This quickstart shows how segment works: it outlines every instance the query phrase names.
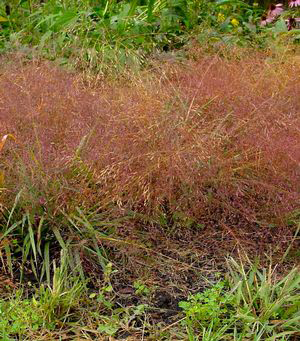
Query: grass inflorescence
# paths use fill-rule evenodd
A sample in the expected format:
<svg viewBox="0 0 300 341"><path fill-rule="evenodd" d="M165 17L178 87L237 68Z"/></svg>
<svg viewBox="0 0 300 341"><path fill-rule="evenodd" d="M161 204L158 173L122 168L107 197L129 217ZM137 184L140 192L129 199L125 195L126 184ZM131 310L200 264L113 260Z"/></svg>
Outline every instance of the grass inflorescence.
<svg viewBox="0 0 300 341"><path fill-rule="evenodd" d="M48 199L48 207L73 208L77 205L107 207L113 202L121 209L153 214L164 207L172 213L178 212L195 219L201 218L203 214L222 217L239 214L250 222L269 223L277 216L280 222L298 205L299 191L299 176L298 172L299 156L299 114L299 85L297 81L298 59L288 59L281 63L257 54L243 60L201 57L195 62L186 63L184 67L170 65L156 75L144 73L140 79L108 85L104 83L96 90L82 84L81 78L44 63L16 66L3 70L1 81L1 133L10 132L16 137L17 143L8 144L2 155L5 165L7 186L14 182L14 188L10 187L11 196L5 191L6 200L11 199L23 188L22 200L27 200L40 206L42 201Z"/></svg>
<svg viewBox="0 0 300 341"><path fill-rule="evenodd" d="M48 62L36 61L28 63L16 58L14 62L2 66L1 84L1 135L11 134L16 141L7 139L1 153L3 184L1 191L2 215L1 257L6 278L15 278L40 289L32 289L25 304L42 309L47 324L38 319L33 326L20 326L20 333L35 329L48 334L62 320L77 319L80 298L87 295L107 309L99 315L85 316L95 330L95 317L99 326L96 333L112 335L128 329L134 335L144 328L151 334L153 308L168 306L170 316L177 316L179 299L183 301L189 289L197 290L216 282L214 275L206 282L202 277L207 269L199 269L212 255L220 260L212 267L223 268L221 258L229 252L235 255L237 250L259 255L272 249L272 257L284 257L282 262L297 257L299 190L299 85L297 81L298 59L290 55L284 59L264 53L251 52L247 57L237 50L234 54L209 58L199 50L190 53L199 57L183 64L168 62L152 64L154 69L125 80L88 84L84 76L64 71ZM234 335L249 335L252 323L257 335L293 335L297 328L284 322L272 324L286 310L280 307L265 320L261 312L256 318L246 315L246 304L255 304L245 296L239 318L249 320L249 328L241 330L239 324L232 325L233 312L242 301L231 303L227 311L221 298L211 304L222 305L214 312L221 310L214 323L198 316L195 323L188 318L173 327L182 326L182 335L218 335L233 330ZM179 285L173 299L162 287L172 288L174 279ZM199 302L190 300L189 309L197 309ZM5 325L5 333L14 334L9 328L19 321ZM257 329L261 318L271 324ZM218 322L223 315L229 315L225 325ZM149 268L134 266L135 262L146 264ZM127 295L134 296L135 307ZM130 268L128 273L123 266L127 263ZM137 326L132 326L130 321L138 321ZM298 324L297 316L290 319ZM15 282L8 280L7 288ZM171 317L169 324L177 322Z"/></svg>
<svg viewBox="0 0 300 341"><path fill-rule="evenodd" d="M220 1L119 1L25 0L0 3L0 48L4 53L0 63L0 340L39 340L78 339L95 340L296 340L299 336L299 239L300 87L299 82L300 60L297 54L297 30L287 32L282 20L267 28L258 26L263 9L240 0Z"/></svg>

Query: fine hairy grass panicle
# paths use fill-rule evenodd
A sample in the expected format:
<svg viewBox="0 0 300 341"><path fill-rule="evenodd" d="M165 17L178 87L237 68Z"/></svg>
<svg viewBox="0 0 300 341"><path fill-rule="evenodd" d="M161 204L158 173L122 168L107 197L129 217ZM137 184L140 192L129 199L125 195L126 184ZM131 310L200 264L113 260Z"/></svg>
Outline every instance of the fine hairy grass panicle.
<svg viewBox="0 0 300 341"><path fill-rule="evenodd" d="M299 247L300 215L300 136L299 29L288 30L284 19L297 15L299 7L287 11L276 22L261 26L264 9L257 2L242 0L209 1L199 0L1 0L0 6L0 154L0 340L39 340L172 340L293 341L299 339L300 307Z"/></svg>
<svg viewBox="0 0 300 341"><path fill-rule="evenodd" d="M173 212L183 212L186 216L198 218L208 215L221 219L237 212L252 221L271 220L276 216L281 218L299 204L299 110L300 87L297 78L300 65L298 60L291 57L283 61L257 53L244 58L201 57L182 66L174 65L166 66L163 72L158 68L156 75L141 74L142 82L138 79L125 82L120 81L109 86L104 82L97 87L90 88L84 85L78 77L58 69L48 63L30 63L23 67L11 66L3 70L0 81L1 134L12 133L19 143L12 149L6 147L2 154L9 190L27 187L30 198L47 196L60 207L79 204L87 206L96 204L100 206L116 202L120 207L150 212L166 206Z"/></svg>

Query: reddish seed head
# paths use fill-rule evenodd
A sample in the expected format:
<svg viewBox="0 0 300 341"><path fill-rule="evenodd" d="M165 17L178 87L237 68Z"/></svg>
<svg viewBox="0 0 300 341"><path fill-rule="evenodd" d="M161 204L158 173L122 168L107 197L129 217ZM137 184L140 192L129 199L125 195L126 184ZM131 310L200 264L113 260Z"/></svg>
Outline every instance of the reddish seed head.
<svg viewBox="0 0 300 341"><path fill-rule="evenodd" d="M144 210L154 210L166 198L174 207L199 218L207 210L213 215L217 209L228 215L234 209L241 211L248 217L282 214L298 203L300 178L299 169L300 155L299 114L300 110L299 63L267 64L263 55L252 54L237 61L232 50L229 58L199 58L194 62L186 62L185 67L164 65L164 74L132 84L104 84L97 89L90 89L83 86L77 77L45 64L10 68L3 72L0 81L0 134L8 131L19 137L18 152L24 164L24 170L13 154L7 154L5 160L10 188L18 189L31 182L37 193L45 192L54 196L58 207L72 203L91 205L108 203L114 201L124 208L134 205ZM80 154L84 162L74 161L75 152L83 136L92 132L87 143L83 147Z"/></svg>

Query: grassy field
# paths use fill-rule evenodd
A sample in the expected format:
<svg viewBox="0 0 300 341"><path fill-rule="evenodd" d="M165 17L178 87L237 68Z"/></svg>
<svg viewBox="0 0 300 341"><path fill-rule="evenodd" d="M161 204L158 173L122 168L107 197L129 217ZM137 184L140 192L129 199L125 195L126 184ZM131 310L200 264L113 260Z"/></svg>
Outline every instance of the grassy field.
<svg viewBox="0 0 300 341"><path fill-rule="evenodd" d="M116 1L3 1L0 6L0 138L0 205L0 340L186 340L220 341L298 340L300 336L300 277L299 273L300 193L300 79L299 30L288 31L281 19L268 27L260 28L259 21L264 9L236 0L215 2L197 1Z"/></svg>

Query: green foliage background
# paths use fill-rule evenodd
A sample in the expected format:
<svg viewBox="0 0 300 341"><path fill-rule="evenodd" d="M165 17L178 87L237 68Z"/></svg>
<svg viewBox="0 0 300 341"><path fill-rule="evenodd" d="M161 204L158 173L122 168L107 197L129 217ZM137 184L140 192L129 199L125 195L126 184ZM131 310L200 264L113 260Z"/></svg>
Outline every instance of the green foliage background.
<svg viewBox="0 0 300 341"><path fill-rule="evenodd" d="M159 51L173 51L185 45L192 36L201 39L214 40L222 40L222 34L230 35L224 41L243 45L258 39L253 35L261 30L256 26L263 10L256 6L252 6L241 0L222 0L217 2L198 0L177 0L119 1L103 0L99 1L87 0L82 1L66 0L16 0L2 3L0 10L0 20L2 28L0 32L0 51L7 51L18 48L29 55L38 54L50 59L59 59L62 64L66 63L71 59L75 65L84 68L88 67L103 71L103 64L118 65L140 66L144 64L145 57ZM237 25L232 25L232 19L237 20Z"/></svg>

